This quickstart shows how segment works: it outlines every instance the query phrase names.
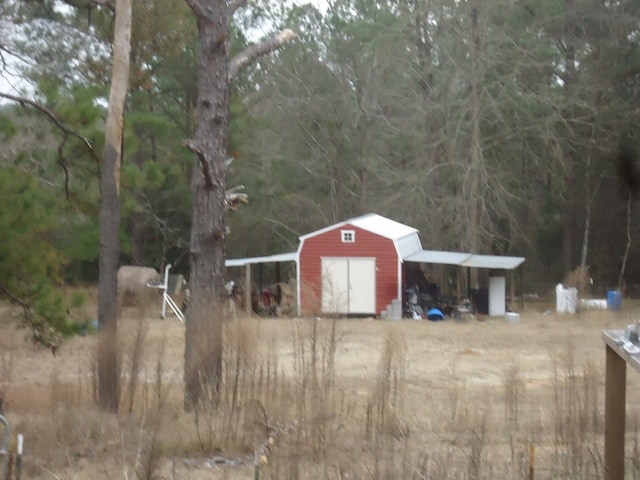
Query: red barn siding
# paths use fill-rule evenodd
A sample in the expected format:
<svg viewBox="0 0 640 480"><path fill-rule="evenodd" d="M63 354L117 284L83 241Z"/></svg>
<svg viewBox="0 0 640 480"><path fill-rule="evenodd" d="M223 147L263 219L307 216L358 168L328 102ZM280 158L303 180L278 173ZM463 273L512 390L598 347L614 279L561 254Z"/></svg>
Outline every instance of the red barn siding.
<svg viewBox="0 0 640 480"><path fill-rule="evenodd" d="M318 314L321 310L321 290L322 284L321 257L372 257L376 259L376 314L380 314L393 299L397 298L398 284L398 257L393 241L363 229L349 225L343 225L329 231L304 239L300 255L300 280L301 312L306 315ZM342 243L341 230L355 230L355 243Z"/></svg>

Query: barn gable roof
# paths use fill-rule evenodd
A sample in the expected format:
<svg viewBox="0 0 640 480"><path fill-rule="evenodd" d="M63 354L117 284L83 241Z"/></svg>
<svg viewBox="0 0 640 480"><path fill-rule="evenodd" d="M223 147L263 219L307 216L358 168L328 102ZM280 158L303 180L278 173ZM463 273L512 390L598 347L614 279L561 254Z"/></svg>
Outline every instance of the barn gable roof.
<svg viewBox="0 0 640 480"><path fill-rule="evenodd" d="M320 235L329 231L349 225L357 227L375 234L396 241L413 234L417 235L418 231L417 229L374 213L367 214L334 224L313 232L311 232L300 237L301 240Z"/></svg>
<svg viewBox="0 0 640 480"><path fill-rule="evenodd" d="M331 225L316 231L307 234L300 237L299 252L301 250L305 240L343 227L352 226L369 232L392 241L400 258L403 258L415 252L422 250L422 245L416 228L409 226L374 213L370 213Z"/></svg>

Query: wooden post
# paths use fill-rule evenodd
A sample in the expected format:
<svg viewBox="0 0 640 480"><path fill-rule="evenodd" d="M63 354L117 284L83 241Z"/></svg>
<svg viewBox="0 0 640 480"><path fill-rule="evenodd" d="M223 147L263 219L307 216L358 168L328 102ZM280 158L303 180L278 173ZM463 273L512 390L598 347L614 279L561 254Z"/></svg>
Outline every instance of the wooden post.
<svg viewBox="0 0 640 480"><path fill-rule="evenodd" d="M471 272L470 274L471 270L468 266L466 269L467 297L470 301L472 301L471 296L471 277L470 279Z"/></svg>
<svg viewBox="0 0 640 480"><path fill-rule="evenodd" d="M252 311L251 278L251 264L247 263L245 266L245 311L247 315L251 315Z"/></svg>
<svg viewBox="0 0 640 480"><path fill-rule="evenodd" d="M605 421L604 462L605 480L624 480L625 442L625 416L626 394L626 362L607 344L606 352Z"/></svg>
<svg viewBox="0 0 640 480"><path fill-rule="evenodd" d="M533 444L530 444L529 449L529 475L528 479L530 480L534 480L535 472L535 448Z"/></svg>
<svg viewBox="0 0 640 480"><path fill-rule="evenodd" d="M281 272L281 266L280 262L275 262L276 278L276 292L274 292L275 296L275 304L280 308L282 303Z"/></svg>

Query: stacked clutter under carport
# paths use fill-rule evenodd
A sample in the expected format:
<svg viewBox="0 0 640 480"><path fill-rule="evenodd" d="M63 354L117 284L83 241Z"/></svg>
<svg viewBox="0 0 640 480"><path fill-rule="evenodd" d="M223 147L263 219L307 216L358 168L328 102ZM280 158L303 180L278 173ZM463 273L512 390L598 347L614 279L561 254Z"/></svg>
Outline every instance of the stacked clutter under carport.
<svg viewBox="0 0 640 480"><path fill-rule="evenodd" d="M520 316L515 316L513 311L507 308L506 281L506 274L511 270L511 294L512 302L515 297L514 278L513 271L526 260L522 257L474 254L461 252L454 252L427 250L421 250L405 257L403 261L411 263L449 265L461 269L466 269L467 273L466 298L461 296L466 294L458 283L458 295L448 302L450 309L441 309L444 314L456 317L472 315L504 316L509 321L517 321ZM470 275L471 269L479 269L485 272L485 284L471 286ZM458 298L463 298L459 301L454 301Z"/></svg>

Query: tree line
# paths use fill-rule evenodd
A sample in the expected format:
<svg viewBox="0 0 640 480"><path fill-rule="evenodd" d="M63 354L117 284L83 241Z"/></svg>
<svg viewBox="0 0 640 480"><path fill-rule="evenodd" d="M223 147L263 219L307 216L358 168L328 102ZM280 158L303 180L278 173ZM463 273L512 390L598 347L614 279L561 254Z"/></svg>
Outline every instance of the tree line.
<svg viewBox="0 0 640 480"><path fill-rule="evenodd" d="M200 298L222 290L224 256L260 255L292 250L302 234L363 213L376 212L420 229L424 248L526 256L524 289L543 295L577 267L588 267L598 293L616 286L632 293L640 277L637 214L632 178L638 154L640 43L640 4L633 0L606 2L591 0L332 0L322 9L311 4L291 5L268 1L204 2L176 0L135 0L132 4L130 67L123 128L120 191L119 262L161 267L171 261L182 273L191 274L195 250L209 249L215 268L204 262ZM13 0L0 3L0 64L6 85L0 93L1 176L0 191L5 200L0 226L11 233L0 240L0 284L17 297L49 298L38 285L93 282L98 279L101 158L114 42L115 3L106 0L42 1ZM286 47L239 64L259 37L272 38L287 27L297 35ZM208 49L223 48L225 57L215 78L202 77ZM249 205L228 209L228 188L248 193ZM202 97L205 82L218 82L219 97ZM202 146L216 150L216 165L209 164ZM213 186L217 200L211 205L200 202ZM217 38L205 37L202 32L209 23Z"/></svg>

